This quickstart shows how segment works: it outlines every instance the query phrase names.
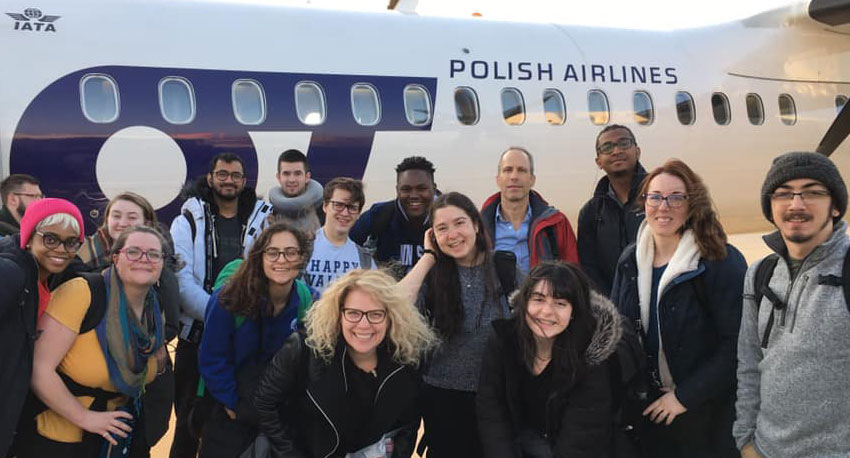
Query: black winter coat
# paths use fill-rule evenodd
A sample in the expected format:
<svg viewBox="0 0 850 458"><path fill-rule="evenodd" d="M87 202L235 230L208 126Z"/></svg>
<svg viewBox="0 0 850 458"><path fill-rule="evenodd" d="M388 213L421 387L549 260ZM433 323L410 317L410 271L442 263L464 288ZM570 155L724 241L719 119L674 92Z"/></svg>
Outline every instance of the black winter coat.
<svg viewBox="0 0 850 458"><path fill-rule="evenodd" d="M607 176L600 179L597 185L592 198L581 208L578 219L577 236L578 252L582 269L588 275L603 294L609 296L613 284L617 263L624 249L630 244L635 242L637 231L644 218L643 208L635 208L634 205L640 185L647 173L638 161L631 184L628 200L625 205L609 194L610 181Z"/></svg>
<svg viewBox="0 0 850 458"><path fill-rule="evenodd" d="M612 389L609 366L606 360L614 353L621 336L620 316L609 301L597 293L592 293L592 309L597 322L597 329L583 359L586 368L577 379L551 394L546 405L546 436L551 443L555 457L579 457L596 458L609 456L612 445L613 424ZM476 409L479 431L485 455L489 458L522 458L517 438L523 428L520 388L523 372L528 370L523 364L517 337L517 317L508 319L492 321L494 332L490 335L482 366L480 382L476 397Z"/></svg>
<svg viewBox="0 0 850 458"><path fill-rule="evenodd" d="M344 439L340 437L348 387L343 358L346 358L346 346L340 342L330 364L317 357L304 342L303 333L293 333L269 364L255 394L255 404L259 420L260 431L268 436L273 448L272 457L342 457L347 452L339 449ZM393 457L410 457L413 452L420 416L417 405L420 386L420 374L413 368L394 363L389 352L379 349L379 368L387 374L381 382L377 393L372 417L364 420L368 422L368 443L377 442L383 434L401 428L395 436Z"/></svg>
<svg viewBox="0 0 850 458"><path fill-rule="evenodd" d="M721 260L709 261L701 259L696 269L682 274L670 282L659 294L658 310L661 338L670 371L676 386L675 393L678 400L689 410L694 410L711 401L727 401L736 391L737 341L741 319L743 286L747 265L743 255L734 247L727 244L727 256ZM646 336L640 325L640 310L637 277L636 247L634 243L625 250L618 263L616 279L611 297L620 312L636 326L637 333Z"/></svg>
<svg viewBox="0 0 850 458"><path fill-rule="evenodd" d="M4 239L4 249L0 255L0 276L2 283L0 290L0 407L0 457L5 457L12 441L29 387L32 372L34 344L39 297L37 281L38 277L37 263L31 254L17 247L17 237L10 236Z"/></svg>

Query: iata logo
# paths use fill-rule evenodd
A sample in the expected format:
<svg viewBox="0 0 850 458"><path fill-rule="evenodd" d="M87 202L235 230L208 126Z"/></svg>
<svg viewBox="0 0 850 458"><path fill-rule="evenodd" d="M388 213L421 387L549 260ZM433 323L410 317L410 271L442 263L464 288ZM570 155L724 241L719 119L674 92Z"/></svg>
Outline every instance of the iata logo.
<svg viewBox="0 0 850 458"><path fill-rule="evenodd" d="M44 15L38 8L27 8L21 13L5 13L15 20L14 30L24 30L40 32L56 32L53 22L59 19L61 16L49 15Z"/></svg>

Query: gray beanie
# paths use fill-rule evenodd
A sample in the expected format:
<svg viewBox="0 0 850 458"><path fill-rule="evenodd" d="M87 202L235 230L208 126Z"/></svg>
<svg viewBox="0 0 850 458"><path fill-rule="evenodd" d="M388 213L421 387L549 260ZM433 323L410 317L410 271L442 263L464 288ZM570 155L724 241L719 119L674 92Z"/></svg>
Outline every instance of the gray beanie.
<svg viewBox="0 0 850 458"><path fill-rule="evenodd" d="M830 192L833 204L840 214L832 220L836 222L842 218L847 208L848 196L845 184L837 168L829 158L819 153L805 152L790 152L775 158L766 176L761 191L761 201L763 213L769 221L773 222L770 196L779 186L788 181L803 178L808 178L816 180L823 184Z"/></svg>

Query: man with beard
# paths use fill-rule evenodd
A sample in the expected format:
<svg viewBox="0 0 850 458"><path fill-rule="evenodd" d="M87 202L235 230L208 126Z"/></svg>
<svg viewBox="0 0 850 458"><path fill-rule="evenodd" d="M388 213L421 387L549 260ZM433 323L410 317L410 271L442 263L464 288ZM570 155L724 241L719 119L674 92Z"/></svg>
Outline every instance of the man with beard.
<svg viewBox="0 0 850 458"><path fill-rule="evenodd" d="M602 129L596 140L596 165L607 174L599 180L593 196L581 209L578 219L578 252L583 271L592 279L596 287L607 297L610 293L618 260L624 248L635 241L637 230L644 218L643 208L634 205L638 190L646 172L639 161L641 151L631 130L625 126L613 124Z"/></svg>
<svg viewBox="0 0 850 458"><path fill-rule="evenodd" d="M846 394L850 369L850 311L847 304L848 246L847 225L842 219L849 201L845 183L831 160L821 154L793 152L775 158L760 192L763 214L778 230L763 239L775 253L749 267L745 281L742 319L738 343L738 353L736 419L733 432L742 457L850 456L850 398Z"/></svg>
<svg viewBox="0 0 850 458"><path fill-rule="evenodd" d="M428 217L431 205L437 192L434 176L435 169L432 163L423 157L411 155L396 166L397 180L397 199L390 201L376 203L357 220L349 235L354 242L369 249L381 267L388 267L393 275L398 279L402 278L419 259L423 254L424 234L431 224Z"/></svg>
<svg viewBox="0 0 850 458"><path fill-rule="evenodd" d="M278 159L278 169L276 177L280 185L272 187L269 191L269 201L273 205L275 215L288 222L295 228L300 230L312 237L324 221L323 202L323 188L320 183L312 179L306 156L298 150L291 149L281 153Z"/></svg>
<svg viewBox="0 0 850 458"><path fill-rule="evenodd" d="M261 233L272 206L257 198L254 189L245 186L246 178L242 158L232 153L220 153L213 158L207 174L185 188L182 194L186 199L179 214L172 223L171 228L175 251L186 264L177 274L182 304L179 339L175 358L175 407L177 422L170 457L192 457L196 455L198 442L189 431L188 416L196 394L198 379L198 346L203 330L204 312L217 276L226 264L248 252L253 241Z"/></svg>
<svg viewBox="0 0 850 458"><path fill-rule="evenodd" d="M510 147L502 153L498 165L496 181L500 191L487 199L483 206L481 214L484 222L486 231L493 242L494 250L513 252L516 256L517 267L524 276L533 267L543 260L559 260L578 263L578 256L575 236L570 223L564 214L546 202L540 194L532 189L536 180L532 155L526 149L519 147Z"/></svg>
<svg viewBox="0 0 850 458"><path fill-rule="evenodd" d="M24 214L27 207L32 203L43 198L39 185L40 183L38 179L32 176L24 174L12 174L0 183L0 198L2 198L3 207L0 211L0 237L16 234L20 231L20 222Z"/></svg>

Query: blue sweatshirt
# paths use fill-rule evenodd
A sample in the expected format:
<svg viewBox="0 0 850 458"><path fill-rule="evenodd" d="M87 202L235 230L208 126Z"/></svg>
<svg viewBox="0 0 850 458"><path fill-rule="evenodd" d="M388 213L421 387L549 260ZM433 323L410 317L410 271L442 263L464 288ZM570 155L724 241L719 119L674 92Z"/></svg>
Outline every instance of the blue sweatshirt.
<svg viewBox="0 0 850 458"><path fill-rule="evenodd" d="M359 245L364 246L382 212L386 206L393 206L392 216L385 228L380 234L376 234L377 242L376 250L373 256L377 262L384 263L391 261L405 267L405 272L414 265L422 255L424 235L431 223L427 217L421 226L411 228L406 216L399 206L397 199L391 201L375 203L357 219L349 234L350 238Z"/></svg>
<svg viewBox="0 0 850 458"><path fill-rule="evenodd" d="M214 398L232 410L236 409L238 399L236 378L236 374L243 364L250 361L265 363L271 360L297 326L297 312L300 302L294 283L293 288L286 306L278 316L262 316L262 349L259 340L260 325L257 320L245 319L237 329L234 315L224 309L219 302L220 289L213 292L207 305L205 317L205 328L199 351L199 369L207 389Z"/></svg>

